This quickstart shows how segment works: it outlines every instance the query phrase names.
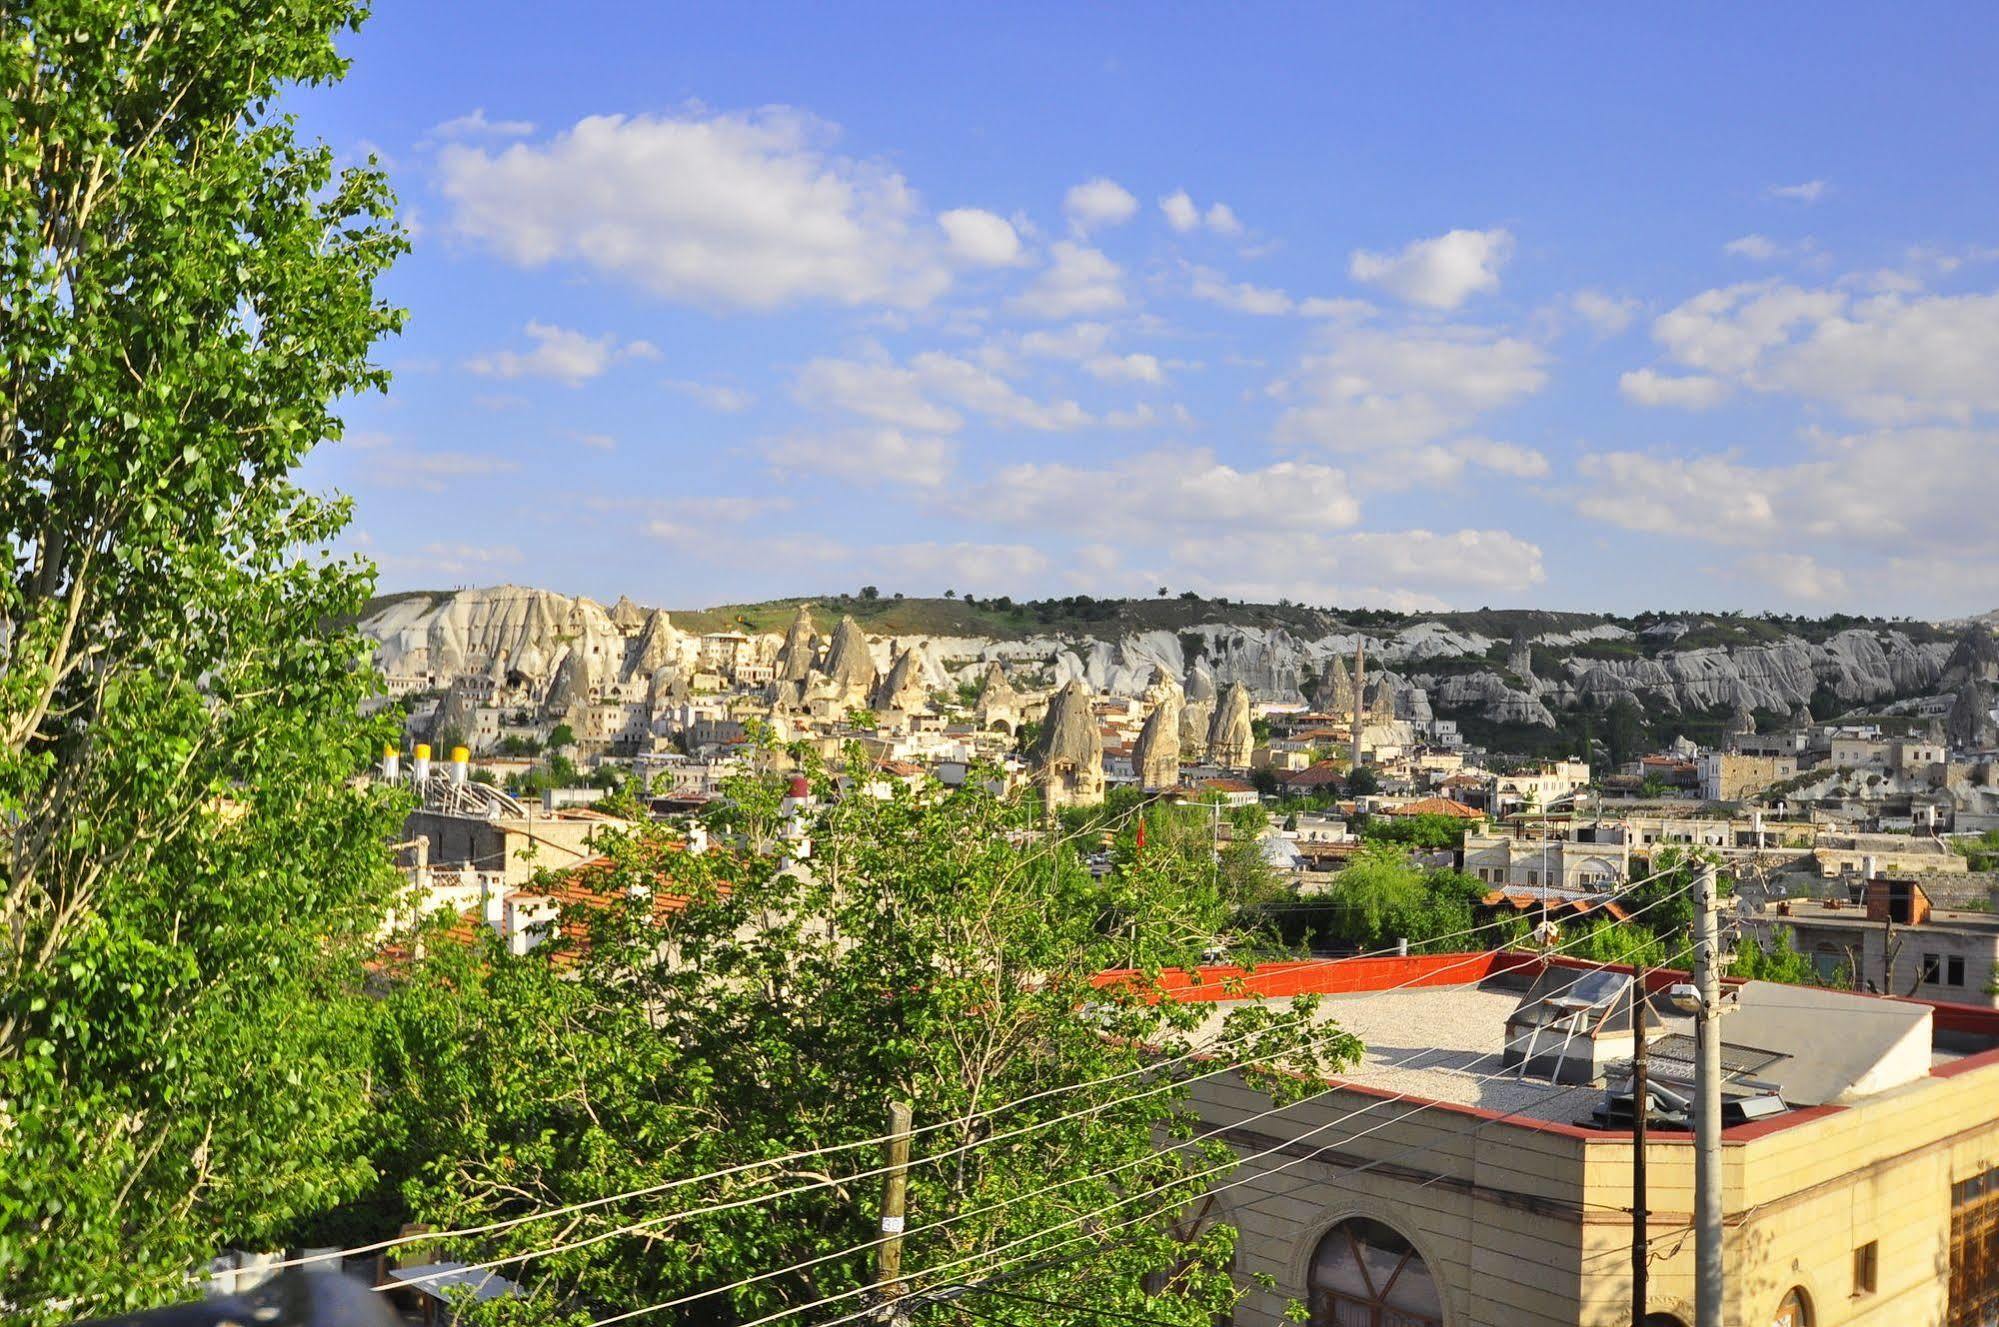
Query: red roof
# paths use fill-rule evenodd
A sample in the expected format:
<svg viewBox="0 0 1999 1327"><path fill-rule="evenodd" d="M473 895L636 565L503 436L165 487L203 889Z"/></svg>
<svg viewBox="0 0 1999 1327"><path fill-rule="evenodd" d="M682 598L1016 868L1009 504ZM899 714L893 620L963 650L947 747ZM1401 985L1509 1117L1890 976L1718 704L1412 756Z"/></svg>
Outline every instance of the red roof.
<svg viewBox="0 0 1999 1327"><path fill-rule="evenodd" d="M1327 762L1321 762L1305 769L1282 775L1280 781L1289 786L1327 786L1343 783L1345 778L1344 769Z"/></svg>

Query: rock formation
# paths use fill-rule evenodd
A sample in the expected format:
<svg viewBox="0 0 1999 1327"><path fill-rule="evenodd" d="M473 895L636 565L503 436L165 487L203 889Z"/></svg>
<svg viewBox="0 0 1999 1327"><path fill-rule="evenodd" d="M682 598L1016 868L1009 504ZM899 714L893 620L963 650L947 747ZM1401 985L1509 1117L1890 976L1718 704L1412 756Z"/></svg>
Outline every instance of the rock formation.
<svg viewBox="0 0 1999 1327"><path fill-rule="evenodd" d="M924 687L921 666L921 657L914 646L904 649L896 658L889 672L876 688L871 703L874 710L908 712L928 708L929 697Z"/></svg>
<svg viewBox="0 0 1999 1327"><path fill-rule="evenodd" d="M1173 694L1163 697L1148 715L1133 749L1133 767L1141 787L1149 791L1175 788L1180 783L1180 747L1181 704L1176 687Z"/></svg>
<svg viewBox="0 0 1999 1327"><path fill-rule="evenodd" d="M986 664L974 702L974 711L978 727L984 731L1003 731L1010 734L1016 732L1023 717L1023 702L996 660Z"/></svg>
<svg viewBox="0 0 1999 1327"><path fill-rule="evenodd" d="M591 704L592 677L588 657L581 648L572 648L559 663L542 702L542 712L545 719L569 722L573 729Z"/></svg>
<svg viewBox="0 0 1999 1327"><path fill-rule="evenodd" d="M1217 692L1213 676L1204 664L1196 663L1188 677L1181 717L1181 745L1184 754L1193 759L1206 758L1208 731L1215 711Z"/></svg>
<svg viewBox="0 0 1999 1327"><path fill-rule="evenodd" d="M609 611L607 615L610 621L621 630L631 634L645 626L649 615L641 608L627 597L621 595Z"/></svg>
<svg viewBox="0 0 1999 1327"><path fill-rule="evenodd" d="M835 697L854 704L866 703L874 687L877 675L872 653L863 632L850 616L844 616L836 629L826 659L824 681Z"/></svg>
<svg viewBox="0 0 1999 1327"><path fill-rule="evenodd" d="M1210 763L1227 768L1247 768L1255 742L1252 724L1249 691L1241 682L1231 682L1223 691L1217 702L1206 740L1206 758Z"/></svg>
<svg viewBox="0 0 1999 1327"><path fill-rule="evenodd" d="M775 672L778 680L786 682L803 682L809 677L815 662L815 632L808 605L800 603L776 657Z"/></svg>
<svg viewBox="0 0 1999 1327"><path fill-rule="evenodd" d="M1999 728L1992 716L1992 695L1982 680L1974 679L1965 684L1957 695L1945 723L1945 732L1953 748L1964 750L1985 750L1999 745Z"/></svg>
<svg viewBox="0 0 1999 1327"><path fill-rule="evenodd" d="M655 610L648 614L638 628L636 641L628 667L631 676L648 677L680 659L683 653L680 634L674 629L666 612Z"/></svg>
<svg viewBox="0 0 1999 1327"><path fill-rule="evenodd" d="M450 742L463 742L469 746L474 745L477 731L477 711L478 701L473 684L462 677L449 686L433 717L429 736L432 744L442 746ZM448 757L448 747L438 753Z"/></svg>
<svg viewBox="0 0 1999 1327"><path fill-rule="evenodd" d="M1430 713L1552 725L1556 714L1580 704L1600 708L1628 695L1653 715L1747 705L1757 711L1793 712L1820 693L1850 706L1957 691L1969 675L1999 686L1999 644L1983 624L1952 640L1889 624L1855 626L1818 640L1799 633L1745 644L1683 648L1681 642L1723 620L1693 616L1657 622L1639 632L1615 622L1548 613L1496 637L1475 618L1446 615L1368 631L1369 680L1392 672L1395 707L1407 719L1420 721ZM699 640L626 599L608 610L593 601L513 585L455 592L400 595L381 601L362 618L360 629L378 644L377 664L398 692L442 692L461 675L489 681L496 663L524 679L525 704L542 699L565 655L582 653L600 685L636 691L669 662L690 668ZM1322 631L1307 633L1217 609L1217 619L1183 628L998 638L907 639L921 651L926 688L994 662L1049 672L1057 686L1079 679L1094 693L1142 696L1159 672L1184 682L1183 751L1194 755L1206 738L1218 684L1241 683L1256 700L1299 702L1308 690L1319 708L1345 713L1352 702L1340 691L1358 636L1329 617ZM800 610L783 639L760 642L759 651L777 660L776 680L807 681L817 703L834 703L824 681L839 672L846 704L862 704L873 689L876 660L861 637L838 664L818 657L809 611ZM1528 639L1527 663L1541 659L1532 679L1484 661L1499 644L1515 665Z"/></svg>
<svg viewBox="0 0 1999 1327"><path fill-rule="evenodd" d="M1522 684L1527 690L1532 691L1536 680L1533 669L1532 636L1524 625L1515 631L1509 644L1506 667Z"/></svg>
<svg viewBox="0 0 1999 1327"><path fill-rule="evenodd" d="M1319 712L1350 717L1354 704L1353 681L1343 654L1335 653L1329 655L1321 672L1313 701L1315 707Z"/></svg>
<svg viewBox="0 0 1999 1327"><path fill-rule="evenodd" d="M1035 776L1051 808L1070 805L1094 805L1102 802L1104 790L1101 741L1091 695L1081 682L1072 680L1053 697L1030 756Z"/></svg>

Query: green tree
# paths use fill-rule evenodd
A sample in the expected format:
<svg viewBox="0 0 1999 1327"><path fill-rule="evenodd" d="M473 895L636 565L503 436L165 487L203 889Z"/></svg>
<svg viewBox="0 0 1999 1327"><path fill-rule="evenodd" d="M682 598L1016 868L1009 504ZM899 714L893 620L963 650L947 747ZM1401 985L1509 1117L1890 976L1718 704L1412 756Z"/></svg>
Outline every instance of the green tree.
<svg viewBox="0 0 1999 1327"><path fill-rule="evenodd" d="M1124 837L1107 875L1085 869L1100 823L1020 842L1008 834L1032 813L973 781L944 795L830 798L832 789L803 750L796 755L827 801L813 823L812 872L784 871L778 780L738 779L710 826L719 847L697 859L652 825L604 845L611 861L589 879L604 904L591 915L587 952L556 940L520 958L489 942L413 976L390 1002L376 1089L390 1124L377 1162L385 1180L365 1209L373 1221L485 1222L880 1132L886 1100L913 1101L918 1126L946 1124L917 1148L919 1156L1038 1122L1049 1128L910 1174L911 1227L959 1218L943 1230L911 1230L908 1266L936 1265L1030 1236L1019 1255L1077 1232L1031 1233L1228 1158L1211 1144L1161 1153L1155 1129L1184 1139L1197 1126L1181 1088L1122 1102L1133 1084L1086 1085L1143 1066L1147 1041L1178 1052L1203 1008L1148 1001L1153 971L1197 960L1238 913L1217 886L1209 854ZM879 1163L870 1148L759 1176L757 1185L828 1185L766 1205L659 1221L640 1237L609 1238L510 1270L534 1298L479 1313L547 1323L579 1300L609 1312L638 1307L868 1242L871 1182L840 1179ZM1092 1304L1195 1327L1233 1303L1227 1230L1188 1245L1165 1218L1131 1227L1091 1249ZM853 1289L872 1275L867 1251L739 1289L690 1310L690 1322L739 1320ZM1339 1033L1321 1044L1298 1035L1303 1024L1252 1006L1240 1025L1290 1068L1319 1072L1358 1049ZM744 1190L739 1184L580 1213L562 1232L574 1240ZM536 1222L454 1249L475 1261L550 1243L549 1227ZM1081 1089L1023 1104L995 1122L972 1118L999 1103L1075 1084ZM1165 1291L1147 1292L1147 1273L1178 1268ZM1061 1288L1060 1273L1042 1272L1017 1286ZM1282 1074L1258 1080L1280 1094L1301 1090ZM1129 982L1099 983L1105 968L1130 970ZM675 900L662 921L654 897Z"/></svg>
<svg viewBox="0 0 1999 1327"><path fill-rule="evenodd" d="M1644 753L1646 738L1644 714L1637 701L1627 694L1619 696L1612 704L1606 717L1606 746L1612 766L1621 766L1635 760Z"/></svg>
<svg viewBox="0 0 1999 1327"><path fill-rule="evenodd" d="M0 23L0 519L6 550L0 616L11 625L0 664L0 937L0 1285L18 1321L93 1315L144 1299L226 1242L274 1245L302 1218L365 1186L368 1116L357 945L368 938L394 883L382 847L399 811L392 798L347 784L388 732L356 718L372 683L351 630L372 580L363 565L314 556L346 524L346 505L310 497L288 478L313 446L342 432L333 401L387 383L370 351L402 318L374 297L375 279L404 247L383 174L369 166L335 172L329 149L301 142L273 102L285 86L336 81L345 69L334 42L362 13L342 0L259 6L15 0Z"/></svg>
<svg viewBox="0 0 1999 1327"><path fill-rule="evenodd" d="M575 745L576 736L571 725L565 722L557 724L551 731L546 742L547 749L554 752L560 752Z"/></svg>
<svg viewBox="0 0 1999 1327"><path fill-rule="evenodd" d="M1730 975L1751 979L1798 985L1821 985L1822 979L1812 959L1796 951L1789 928L1778 927L1767 947L1753 937L1745 937L1737 949L1734 961L1729 968Z"/></svg>
<svg viewBox="0 0 1999 1327"><path fill-rule="evenodd" d="M1347 792L1353 796L1369 796L1379 793L1380 789L1379 779L1370 767L1362 766L1351 771L1347 777Z"/></svg>

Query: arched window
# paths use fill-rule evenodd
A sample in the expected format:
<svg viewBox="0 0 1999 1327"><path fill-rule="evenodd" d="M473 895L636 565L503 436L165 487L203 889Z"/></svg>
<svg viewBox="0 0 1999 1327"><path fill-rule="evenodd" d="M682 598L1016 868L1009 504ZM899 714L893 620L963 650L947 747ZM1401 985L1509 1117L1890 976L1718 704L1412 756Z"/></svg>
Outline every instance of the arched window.
<svg viewBox="0 0 1999 1327"><path fill-rule="evenodd" d="M1413 1246L1390 1227L1370 1219L1356 1217L1336 1225L1319 1243L1309 1270L1313 1327L1443 1327L1442 1298L1431 1272Z"/></svg>
<svg viewBox="0 0 1999 1327"><path fill-rule="evenodd" d="M1771 1321L1771 1327L1812 1327L1814 1320L1811 1312L1809 1298L1802 1288L1794 1287L1781 1300Z"/></svg>

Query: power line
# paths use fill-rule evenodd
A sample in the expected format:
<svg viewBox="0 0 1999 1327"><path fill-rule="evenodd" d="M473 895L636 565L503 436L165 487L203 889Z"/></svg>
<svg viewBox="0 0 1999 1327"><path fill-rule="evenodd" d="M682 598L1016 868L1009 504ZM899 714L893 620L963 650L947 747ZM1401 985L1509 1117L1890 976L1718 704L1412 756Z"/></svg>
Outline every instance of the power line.
<svg viewBox="0 0 1999 1327"><path fill-rule="evenodd" d="M792 1272L806 1269L834 1259L862 1251L881 1241L876 1240L833 1253L820 1256L786 1268L772 1271L706 1290L594 1321L589 1327L604 1327L650 1313L674 1307ZM1094 1179L1104 1179L1154 1159L1156 1154L1103 1171L1093 1172L1022 1194L995 1204L955 1215L906 1232L907 1238L981 1214L1049 1193L1061 1188ZM1170 1181L1145 1192L1127 1197L1100 1209L1056 1226L1043 1229L1006 1245L1000 1246L1000 1250L1016 1247L1041 1235L1065 1228L1087 1218L1177 1185L1207 1176L1240 1164L1244 1161L1255 1160L1281 1149L1289 1143L1245 1158L1239 1158L1218 1166ZM1240 1128L1244 1125L1287 1111L1339 1089L1340 1085L1333 1085L1283 1106L1275 1106L1227 1126L1222 1126L1175 1144L1164 1150L1170 1151L1214 1138L1232 1128ZM1351 1119L1408 1098L1411 1094L1403 1091L1354 1111L1347 1112L1317 1127L1302 1137L1308 1137ZM1439 1103L1429 1102L1353 1136L1346 1141L1365 1136L1389 1125L1398 1123ZM989 1250L981 1254L910 1274L916 1275L948 1269L980 1258L998 1250ZM760 1320L742 1327L760 1327L760 1325L816 1305L803 1305ZM1692 886L1683 887L1648 904L1633 915L1664 903L1684 892ZM1597 962L1591 971L1581 974L1561 990L1571 989L1595 971L1601 971L1608 963ZM834 1296L818 1303L835 1302L865 1292L869 1287L863 1287L842 1295ZM1502 1072L1480 1076L1477 1081L1485 1081L1502 1076ZM1515 1043L1510 1042L1501 1048L1501 1055ZM1391 987L1378 993L1385 994L1401 987ZM1579 937L1575 944L1588 937ZM1288 1164L1276 1169L1288 1169ZM1560 947L1549 952L1560 952ZM1264 1174L1277 1173L1273 1170Z"/></svg>
<svg viewBox="0 0 1999 1327"><path fill-rule="evenodd" d="M498 1233L537 1221L553 1219L739 1174L886 1143L887 1134L737 1164L718 1170L535 1213L447 1231L401 1235L351 1248L304 1255L272 1264L275 1270L356 1256L419 1242L426 1243ZM1186 1053L1081 1083L1060 1085L1001 1103L985 1110L951 1118L913 1130L912 1137L947 1128L962 1128L1035 1101L1154 1073L1268 1035L1274 1029L1258 1029L1240 1036L1209 1043ZM1086 1116L1190 1082L1232 1071L1233 1064L1165 1083L1165 1085L982 1139L912 1163L927 1165L981 1146ZM740 1208L879 1175L882 1170L872 1170L746 1199L659 1216L612 1234L626 1233L678 1219ZM1289 972L1370 958L1398 955L1400 950L1386 947L1376 951L1304 961L1289 966ZM1487 956L1484 951L1389 989L1398 989L1475 963ZM1628 892L1675 869L1669 867L1623 886L1617 893ZM1424 942L1440 943L1490 928L1492 922ZM1124 814L1123 823L1143 809L1142 805ZM567 1251L582 1244L572 1244L553 1251Z"/></svg>
<svg viewBox="0 0 1999 1327"><path fill-rule="evenodd" d="M462 1275L468 1271L490 1270L595 1245L620 1236L638 1233L678 1220L755 1206L803 1193L817 1191L887 1174L894 1167L884 1166L856 1172L844 1176L827 1178L789 1189L747 1197L647 1218L627 1225L551 1246L517 1252L483 1262L455 1268L408 1280L403 1284L415 1284L449 1275ZM1200 1074L1173 1080L1154 1088L1120 1097L1074 1112L967 1143L940 1153L935 1153L911 1163L912 1168L930 1165L993 1143L1004 1141L1066 1121L1098 1113L1116 1106L1171 1090L1184 1084L1238 1070L1248 1064L1277 1057L1287 1052L1280 1050L1251 1060L1227 1064ZM1433 979L1436 973L1466 966L1490 956L1484 952L1430 973L1421 974L1395 986L1386 988L1377 993L1384 994ZM1003 1206L1093 1177L1086 1175L1072 1179L994 1206ZM1686 886L1648 904L1630 915L1636 916L1671 899L1692 886ZM717 1290L698 1293L670 1304L689 1302L730 1287L722 1287ZM973 1211L934 1225L940 1225L978 1213ZM805 1265L815 1265L837 1255L826 1255ZM1326 1039L1340 1034L1337 1027L1325 1034ZM1213 1132L1187 1142L1203 1141L1213 1136ZM1568 943L1576 945L1589 937L1584 936ZM1110 1173L1129 1168L1136 1163L1128 1163ZM521 1218L514 1221L516 1225L533 1218ZM653 1308L670 1307L664 1303ZM1563 946L1549 952L1561 952ZM766 1275L751 1280L768 1279ZM787 1270L800 1270L795 1267Z"/></svg>

